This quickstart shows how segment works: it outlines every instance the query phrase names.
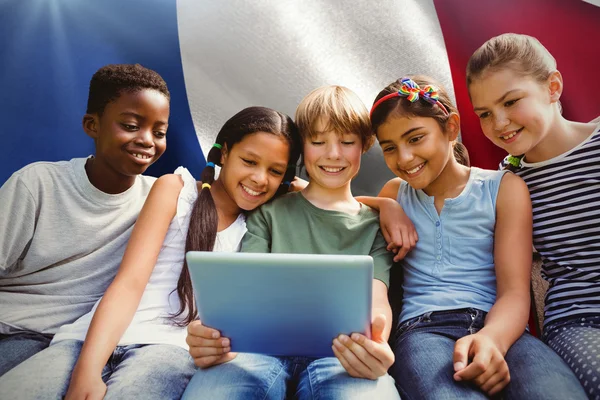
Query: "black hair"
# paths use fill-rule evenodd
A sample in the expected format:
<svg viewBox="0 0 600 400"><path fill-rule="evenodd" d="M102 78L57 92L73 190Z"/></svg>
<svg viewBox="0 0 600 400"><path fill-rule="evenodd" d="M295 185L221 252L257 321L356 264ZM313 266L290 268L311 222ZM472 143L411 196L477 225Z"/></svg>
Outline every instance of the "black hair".
<svg viewBox="0 0 600 400"><path fill-rule="evenodd" d="M109 64L99 69L92 77L90 83L87 108L86 113L102 115L107 104L119 97L123 91L132 92L136 92L146 89L152 89L161 93L170 101L170 94L166 83L160 75L154 71L144 67L139 64Z"/></svg>
<svg viewBox="0 0 600 400"><path fill-rule="evenodd" d="M246 136L258 132L264 132L283 137L289 144L290 155L287 169L280 186L275 196L288 192L289 184L294 178L296 173L295 166L300 156L303 144L296 125L289 116L265 107L249 107L237 113L226 122L219 132L215 141L218 146L213 146L206 157L207 165L202 172L201 179L202 183L213 184L215 175L215 168L207 163L220 166L222 148L226 147L229 151ZM209 188L201 188L192 211L186 242L185 251L212 251L215 243L218 225L217 209ZM197 308L194 301L193 291L186 260L179 278L176 290L180 300L180 308L172 317L174 324L184 327L197 317Z"/></svg>

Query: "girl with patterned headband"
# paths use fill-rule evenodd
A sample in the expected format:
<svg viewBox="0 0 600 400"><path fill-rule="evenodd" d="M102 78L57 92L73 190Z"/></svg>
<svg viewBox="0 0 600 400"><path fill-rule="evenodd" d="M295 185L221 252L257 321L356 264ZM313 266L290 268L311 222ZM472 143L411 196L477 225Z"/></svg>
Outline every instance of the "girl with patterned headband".
<svg viewBox="0 0 600 400"><path fill-rule="evenodd" d="M557 399L585 397L574 375L551 349L525 331L530 307L529 292L531 265L531 204L526 186L521 179L506 171L491 171L459 164L454 154L453 145L459 133L460 117L445 90L428 77L412 76L392 83L379 93L371 111L371 121L389 169L399 177L385 184L379 196L395 198L415 225L419 238L414 249L403 259L403 301L395 339L392 344L396 361L390 372L396 382L402 397L412 399L481 399L501 393L508 399L536 398Z"/></svg>
<svg viewBox="0 0 600 400"><path fill-rule="evenodd" d="M474 109L480 120L482 130L486 137L509 154L501 165L522 178L528 186L533 208L533 245L542 258L542 276L550 284L545 300L543 340L563 358L575 373L590 398L600 398L600 362L596 361L596 353L600 354L600 233L598 227L600 221L600 121L585 123L570 121L562 116L559 102L563 89L563 79L557 68L556 60L538 40L530 36L517 34L504 34L488 40L471 56L467 68L467 83ZM599 104L593 93L588 92L590 101Z"/></svg>

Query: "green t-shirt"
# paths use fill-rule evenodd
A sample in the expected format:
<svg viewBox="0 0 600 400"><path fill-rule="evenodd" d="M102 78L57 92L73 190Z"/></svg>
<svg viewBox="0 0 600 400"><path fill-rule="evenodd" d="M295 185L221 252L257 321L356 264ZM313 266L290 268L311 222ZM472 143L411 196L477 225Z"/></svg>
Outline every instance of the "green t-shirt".
<svg viewBox="0 0 600 400"><path fill-rule="evenodd" d="M241 252L269 253L334 254L357 255L370 255L374 261L374 277L389 286L389 271L392 264L393 254L386 250L387 245L380 231L378 214L363 203L358 215L351 215L341 212L320 209L308 201L300 192L285 195L252 212L247 219L247 232L242 241Z"/></svg>

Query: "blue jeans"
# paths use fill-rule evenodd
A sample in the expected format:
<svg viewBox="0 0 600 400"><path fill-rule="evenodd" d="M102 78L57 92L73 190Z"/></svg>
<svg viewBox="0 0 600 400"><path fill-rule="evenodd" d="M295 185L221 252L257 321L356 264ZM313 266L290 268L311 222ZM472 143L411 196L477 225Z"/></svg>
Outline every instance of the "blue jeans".
<svg viewBox="0 0 600 400"><path fill-rule="evenodd" d="M195 370L194 362L186 350L176 346L155 344L157 345L133 345L117 347L109 359L102 372L102 378L108 387L105 399L179 399ZM61 399L65 395L69 385L72 371L78 359L83 342L75 340L66 340L53 345L24 362L0 378L0 392L3 398L12 399Z"/></svg>
<svg viewBox="0 0 600 400"><path fill-rule="evenodd" d="M570 367L580 382L590 399L600 399L600 316L580 316L552 323L545 327L543 339Z"/></svg>
<svg viewBox="0 0 600 400"><path fill-rule="evenodd" d="M486 313L476 308L438 312L430 312L401 323L397 337L393 347L396 360L390 371L397 383L401 396L405 399L485 399L488 397L472 383L454 381L453 356L455 342L462 337L475 333L483 327ZM585 399L586 396L575 376L561 358L542 342L525 332L510 348L505 357L510 373L511 380L502 393L505 399Z"/></svg>
<svg viewBox="0 0 600 400"><path fill-rule="evenodd" d="M52 339L52 335L45 335L35 332L23 332L10 335L0 334L0 377L10 370L37 353L48 347Z"/></svg>
<svg viewBox="0 0 600 400"><path fill-rule="evenodd" d="M387 374L374 381L351 377L335 357L316 359L300 357L276 357L254 354L240 353L235 359L229 362L206 369L198 369L183 395L183 399L245 400L264 399L283 399L287 398L308 399L352 400L393 399L398 400L399 396L392 378Z"/></svg>

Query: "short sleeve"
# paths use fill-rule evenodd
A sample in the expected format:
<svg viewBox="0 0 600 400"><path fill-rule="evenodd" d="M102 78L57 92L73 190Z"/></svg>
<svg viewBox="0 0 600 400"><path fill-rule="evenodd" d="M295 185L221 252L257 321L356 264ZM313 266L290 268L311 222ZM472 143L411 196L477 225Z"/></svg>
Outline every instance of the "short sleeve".
<svg viewBox="0 0 600 400"><path fill-rule="evenodd" d="M4 275L10 269L17 263L19 259L24 257L24 254L34 235L36 222L38 211L34 197L22 179L21 175L13 174L0 189L0 232L3 232L0 236L0 276Z"/></svg>
<svg viewBox="0 0 600 400"><path fill-rule="evenodd" d="M247 218L246 223L247 231L242 240L241 252L256 253L271 253L271 226L264 212L262 207L252 212Z"/></svg>
<svg viewBox="0 0 600 400"><path fill-rule="evenodd" d="M374 278L379 280L389 287L390 270L393 263L393 253L387 250L387 244L380 230L378 230L371 250L369 254L374 259Z"/></svg>
<svg viewBox="0 0 600 400"><path fill-rule="evenodd" d="M174 172L175 175L179 175L183 181L184 185L180 192L177 204L177 211L176 216L178 224L182 231L187 231L189 224L190 218L189 214L192 212L193 206L198 197L197 188L197 183L195 179L187 169L183 167L178 167Z"/></svg>

